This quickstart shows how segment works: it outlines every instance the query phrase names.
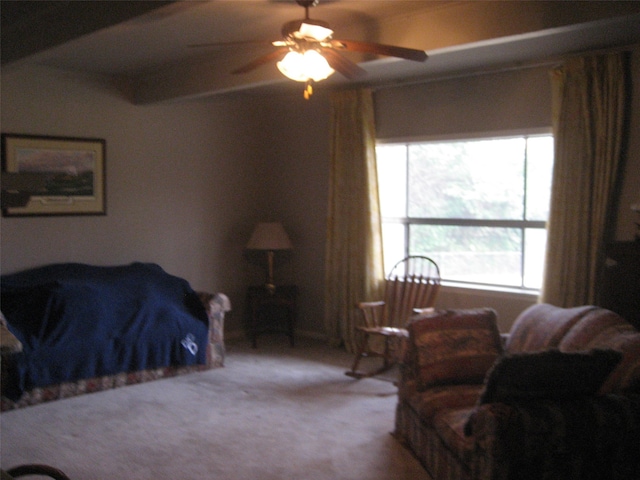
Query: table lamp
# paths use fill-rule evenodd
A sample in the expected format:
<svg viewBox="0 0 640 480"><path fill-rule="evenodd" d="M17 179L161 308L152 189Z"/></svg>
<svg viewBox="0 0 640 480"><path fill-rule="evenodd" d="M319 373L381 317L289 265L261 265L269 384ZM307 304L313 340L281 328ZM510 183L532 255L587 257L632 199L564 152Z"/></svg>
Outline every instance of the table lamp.
<svg viewBox="0 0 640 480"><path fill-rule="evenodd" d="M268 264L267 279L265 287L269 293L273 294L276 288L274 283L273 272L274 256L276 250L288 250L293 248L292 244L288 236L280 222L262 222L257 224L246 247L246 249L266 251Z"/></svg>

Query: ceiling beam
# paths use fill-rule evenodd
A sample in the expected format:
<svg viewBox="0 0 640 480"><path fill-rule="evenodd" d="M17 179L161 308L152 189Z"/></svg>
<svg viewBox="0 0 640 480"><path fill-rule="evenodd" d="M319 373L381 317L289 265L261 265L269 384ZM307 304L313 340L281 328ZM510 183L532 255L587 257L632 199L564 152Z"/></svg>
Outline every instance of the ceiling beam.
<svg viewBox="0 0 640 480"><path fill-rule="evenodd" d="M0 7L1 22L0 31L0 57L2 66L16 61L41 51L61 44L79 37L133 18L175 2L171 1L20 1L2 0Z"/></svg>
<svg viewBox="0 0 640 480"><path fill-rule="evenodd" d="M640 43L640 1L635 13L619 16L592 15L596 20L583 13L576 23L555 18L550 19L524 15L509 14L513 22L507 26L495 21L493 14L505 15L504 9L519 7L515 5L504 6L496 11L486 11L482 21L473 32L466 30L463 38L450 38L443 42L439 35L429 36L426 19L418 14L402 23L405 31L417 32L416 38L404 39L406 44L426 46L430 58L424 63L385 57L361 62L362 58L356 60L368 73L362 79L348 83L375 86L393 85L479 72L496 70L553 61L558 62L564 56L596 50L620 47ZM281 76L273 62L245 75L234 75L229 72L269 50L240 50L229 56L214 53L167 66L140 76L128 79L128 93L133 104L141 104L185 100L251 89L260 89L288 84L293 89L297 84ZM337 74L320 83L328 88L347 82L341 75ZM497 23L503 35L493 36L491 28ZM393 44L399 33L393 32L392 37L385 42ZM431 18L433 30L442 19ZM481 16L475 15L478 24Z"/></svg>

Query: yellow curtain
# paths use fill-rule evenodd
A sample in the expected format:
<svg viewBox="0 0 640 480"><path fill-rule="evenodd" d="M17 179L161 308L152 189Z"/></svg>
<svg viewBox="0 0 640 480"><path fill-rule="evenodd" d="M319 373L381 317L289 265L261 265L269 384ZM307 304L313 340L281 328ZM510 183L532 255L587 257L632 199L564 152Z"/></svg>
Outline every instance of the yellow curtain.
<svg viewBox="0 0 640 480"><path fill-rule="evenodd" d="M358 320L358 313L354 307L357 302L381 298L384 275L375 149L375 133L373 99L370 89L337 91L331 97L331 157L327 238L325 289L325 328L331 342L336 345L343 344L350 351L355 351L356 343L354 328Z"/></svg>
<svg viewBox="0 0 640 480"><path fill-rule="evenodd" d="M548 229L547 253L541 301L564 307L596 303L599 281L605 261L604 248L612 225L610 221L620 169L625 118L626 82L626 57L623 52L569 59L564 65L552 71L553 105L553 123L555 143L555 158Z"/></svg>

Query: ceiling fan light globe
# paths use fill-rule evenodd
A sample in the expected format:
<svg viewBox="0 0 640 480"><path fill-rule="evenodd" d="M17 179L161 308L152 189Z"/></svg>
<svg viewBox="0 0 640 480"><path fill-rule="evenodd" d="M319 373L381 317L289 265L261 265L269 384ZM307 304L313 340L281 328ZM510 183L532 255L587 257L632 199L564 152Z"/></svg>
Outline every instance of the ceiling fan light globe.
<svg viewBox="0 0 640 480"><path fill-rule="evenodd" d="M277 66L281 73L292 80L300 82L306 82L310 80L317 82L325 79L335 72L329 65L325 58L318 52L314 50L308 50L303 53L295 51L291 51L279 62L277 62Z"/></svg>

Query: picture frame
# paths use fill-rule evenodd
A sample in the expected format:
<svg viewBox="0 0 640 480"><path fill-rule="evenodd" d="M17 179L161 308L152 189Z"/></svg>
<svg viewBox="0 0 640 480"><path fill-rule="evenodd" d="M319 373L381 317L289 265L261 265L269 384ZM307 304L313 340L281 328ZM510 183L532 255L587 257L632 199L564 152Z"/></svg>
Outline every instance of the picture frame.
<svg viewBox="0 0 640 480"><path fill-rule="evenodd" d="M106 163L105 156L106 144L105 139L43 136L3 133L1 138L2 162L2 171L15 176L23 173L27 176L39 176L43 181L44 187L35 192L31 192L25 206L2 208L3 216L87 215L106 215Z"/></svg>

